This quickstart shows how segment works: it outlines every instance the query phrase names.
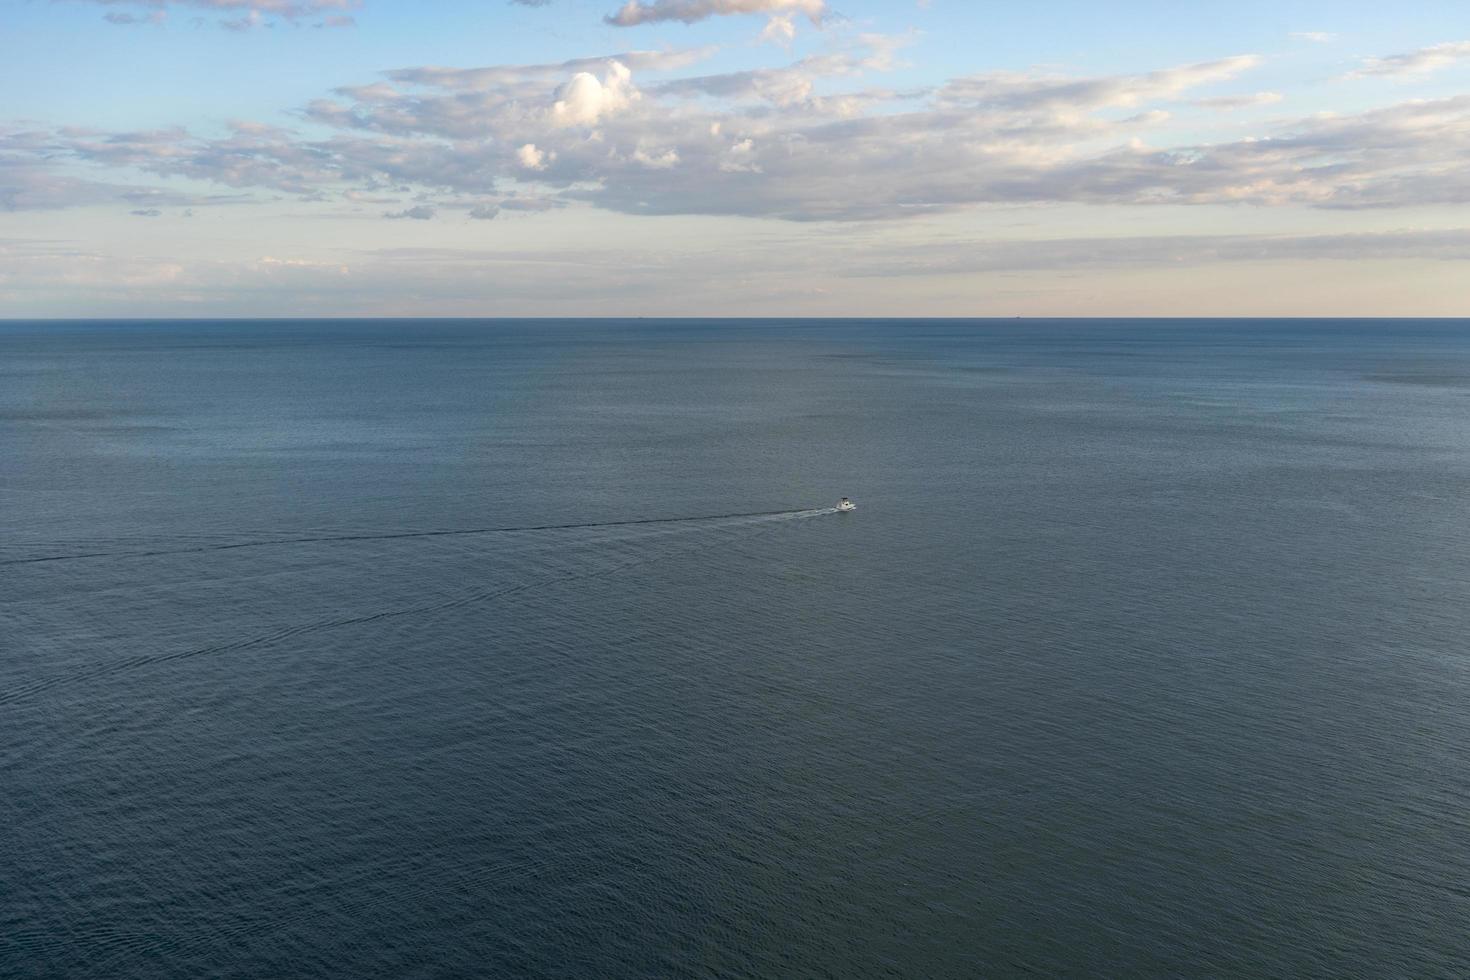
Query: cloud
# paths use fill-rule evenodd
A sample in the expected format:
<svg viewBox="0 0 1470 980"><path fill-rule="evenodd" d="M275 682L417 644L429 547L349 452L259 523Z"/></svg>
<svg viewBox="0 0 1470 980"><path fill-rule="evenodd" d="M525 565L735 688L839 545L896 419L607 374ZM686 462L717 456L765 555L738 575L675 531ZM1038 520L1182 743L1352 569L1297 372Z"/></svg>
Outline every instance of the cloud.
<svg viewBox="0 0 1470 980"><path fill-rule="evenodd" d="M537 148L535 144L523 144L517 151L516 158L518 163L522 168L533 171L545 169L549 159L548 153Z"/></svg>
<svg viewBox="0 0 1470 980"><path fill-rule="evenodd" d="M765 27L760 34L760 40L784 45L788 45L795 40L796 32L795 18L789 14L778 14L770 17Z"/></svg>
<svg viewBox="0 0 1470 980"><path fill-rule="evenodd" d="M551 79L560 79L576 73L605 71L612 63L620 63L633 72L665 72L683 69L712 56L716 49L704 47L661 51L636 50L601 56L574 59L553 63L487 66L467 69L433 66L398 69L384 73L390 80L404 84L459 91L512 91Z"/></svg>
<svg viewBox="0 0 1470 980"><path fill-rule="evenodd" d="M1301 32L1291 32L1290 37L1295 40L1321 44L1330 43L1338 38L1335 33L1319 31L1299 31Z"/></svg>
<svg viewBox="0 0 1470 980"><path fill-rule="evenodd" d="M1410 230L1384 232L1302 235L1187 235L944 242L907 247L897 254L887 253L866 260L856 259L844 265L844 275L855 278L905 277L919 275L969 275L1000 272L1169 268L1252 262L1428 260L1454 262L1470 262L1470 229Z"/></svg>
<svg viewBox="0 0 1470 980"><path fill-rule="evenodd" d="M639 88L636 70L619 58L585 59L553 65L400 69L371 84L346 87L305 107L304 119L330 128L326 136L237 121L223 136L200 136L179 128L126 132L60 131L17 135L0 175L49 173L50 184L0 192L7 207L115 199L118 192L89 185L78 167L208 181L244 191L268 190L320 201L412 191L420 207L466 211L490 201L503 210L512 195L641 215L714 214L815 221L887 220L992 205L1052 204L1305 206L1323 208L1379 208L1461 203L1470 197L1470 96L1407 102L1349 115L1276 120L1262 130L1212 144L1170 139L1168 106L1185 101L1220 110L1274 102L1275 93L1210 96L1208 87L1236 80L1259 62L1249 55L1125 75L1083 76L1012 72L965 76L928 91L898 92L872 87L871 78L891 65L895 39L867 37L778 68L658 80ZM686 52L635 58L655 72L689 60Z"/></svg>
<svg viewBox="0 0 1470 980"><path fill-rule="evenodd" d="M1439 44L1400 54L1365 59L1359 69L1351 73L1351 77L1390 76L1430 72L1470 58L1470 41Z"/></svg>
<svg viewBox="0 0 1470 980"><path fill-rule="evenodd" d="M147 14L135 14L124 12L109 12L103 15L105 21L118 25L161 24L167 20L167 10L156 10Z"/></svg>
<svg viewBox="0 0 1470 980"><path fill-rule="evenodd" d="M1214 109L1222 111L1233 111L1239 109L1281 103L1285 97L1280 93L1268 91L1262 91L1251 94L1215 97L1196 100L1193 104L1201 107Z"/></svg>
<svg viewBox="0 0 1470 980"><path fill-rule="evenodd" d="M122 183L96 179L96 175L70 166L65 158L73 153L72 140L92 138L86 131L71 130L55 133L28 131L0 132L0 211L54 210L82 206L114 205L140 209L157 206L177 206L244 203L252 199L248 195L200 195L129 183Z"/></svg>
<svg viewBox="0 0 1470 980"><path fill-rule="evenodd" d="M262 256L254 266L258 269L267 271L288 270L311 270L315 271L326 270L342 276L350 275L350 270L348 266L333 262L325 262L317 260L293 258L280 258L272 256Z"/></svg>
<svg viewBox="0 0 1470 980"><path fill-rule="evenodd" d="M803 14L814 24L820 23L826 11L826 0L651 0L628 0L616 13L608 15L605 19L609 24L624 27L667 21L677 21L690 24L716 16L766 13L778 15Z"/></svg>
<svg viewBox="0 0 1470 980"><path fill-rule="evenodd" d="M502 198L477 201L469 205L465 215L474 220L494 220L506 212L521 213L536 213L548 211L563 206L562 202L543 197L510 195ZM465 207L464 202L454 202L457 206Z"/></svg>
<svg viewBox="0 0 1470 980"><path fill-rule="evenodd" d="M327 314L482 315L488 307L507 315L643 313L651 315L824 313L836 315L946 313L996 314L1109 312L1199 313L1201 302L1218 302L1220 285L1273 281L1277 287L1241 298L1244 306L1223 310L1322 312L1323 301L1344 314L1404 314L1404 277L1444 284L1439 293L1411 297L1413 312L1456 315L1456 275L1470 258L1470 229L1406 230L1346 235L1210 235L915 241L883 233L801 234L732 222L716 242L653 242L609 251L595 243L557 242L530 248L513 235L480 235L481 247L330 248L244 255L234 258L127 256L64 240L0 239L0 295L13 315L50 314L105 316ZM1146 272L1151 289L1107 304L1108 290L1122 272ZM1387 290L1376 306L1363 309L1361 284ZM1171 286L1194 282L1203 291L1170 298ZM918 286L895 285L894 276L920 279Z"/></svg>
<svg viewBox="0 0 1470 980"><path fill-rule="evenodd" d="M383 213L383 218L394 219L430 220L435 216L436 210L432 207L424 205L418 205L396 212L387 212Z"/></svg>
<svg viewBox="0 0 1470 980"><path fill-rule="evenodd" d="M858 49L808 56L786 67L757 69L676 79L656 85L655 94L678 96L706 96L723 99L743 100L752 99L770 102L780 106L790 106L802 103L817 109L824 103L814 96L818 84L825 79L857 76L890 70L894 64L893 53L905 40L881 36L866 36ZM863 93L848 93L844 98L866 101ZM878 98L891 101L891 93Z"/></svg>
<svg viewBox="0 0 1470 980"><path fill-rule="evenodd" d="M268 25L260 11L252 8L239 18L219 21L220 26L229 31L241 32L250 30L264 25Z"/></svg>
<svg viewBox="0 0 1470 980"><path fill-rule="evenodd" d="M53 292L74 297L80 291L125 289L156 290L157 286L176 283L185 271L184 266L176 261L113 256L66 241L50 240L0 239L0 287L10 287L22 292Z"/></svg>
<svg viewBox="0 0 1470 980"><path fill-rule="evenodd" d="M272 24L271 18L292 22L313 16L330 15L315 26L337 27L351 26L352 18L345 13L361 6L361 0L84 0L101 6L112 7L140 8L150 13L136 14L124 11L106 13L105 19L115 24L158 23L166 17L169 9L182 8L207 11L233 16L220 21L220 25L230 30L241 31Z"/></svg>
<svg viewBox="0 0 1470 980"><path fill-rule="evenodd" d="M551 109L552 120L558 125L584 125L596 122L602 115L623 109L640 96L631 84L632 73L623 63L614 60L608 65L607 72L601 80L589 72L579 72L557 90Z"/></svg>
<svg viewBox="0 0 1470 980"><path fill-rule="evenodd" d="M526 212L543 212L566 206L563 202L553 198L532 196L528 197L513 196L502 200L499 206L504 210Z"/></svg>
<svg viewBox="0 0 1470 980"><path fill-rule="evenodd" d="M1259 56L1241 55L1228 58L1155 71L1144 74L1087 78L1080 79L1005 72L971 76L950 81L941 91L938 98L945 104L978 108L1061 113L1079 113L1105 108L1132 108L1151 100L1173 97L1191 88L1232 79L1259 64Z"/></svg>

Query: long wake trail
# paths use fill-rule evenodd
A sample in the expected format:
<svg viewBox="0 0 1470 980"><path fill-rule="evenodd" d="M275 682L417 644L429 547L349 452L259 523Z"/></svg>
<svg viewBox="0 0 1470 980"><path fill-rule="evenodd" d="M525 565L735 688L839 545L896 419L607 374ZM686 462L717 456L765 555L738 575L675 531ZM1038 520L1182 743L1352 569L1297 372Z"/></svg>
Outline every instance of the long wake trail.
<svg viewBox="0 0 1470 980"><path fill-rule="evenodd" d="M0 691L0 706L26 701L54 688L73 685L142 668L200 657L233 653L275 644L290 639L353 626L413 616L433 614L565 583L603 577L637 566L694 553L714 546L715 542L632 560L593 570L546 577L503 588L475 592L437 602L285 627L252 637L182 651L138 656L97 663L75 672ZM752 514L727 515L731 517L764 517L768 518L818 516L832 512L830 508L803 511L781 511ZM686 518L678 522L666 519L577 525L554 525L546 528L621 526L632 524L677 523L711 518ZM431 532L436 534L477 532ZM478 533L491 533L492 528Z"/></svg>
<svg viewBox="0 0 1470 980"><path fill-rule="evenodd" d="M140 558L203 553L298 544L377 541L519 533L657 525L672 525L745 518L813 516L833 512L832 508L765 511L664 518L651 518L610 521L374 533L307 536L269 539L142 551L102 551L38 556L23 558L0 560L0 566L9 566L107 558Z"/></svg>

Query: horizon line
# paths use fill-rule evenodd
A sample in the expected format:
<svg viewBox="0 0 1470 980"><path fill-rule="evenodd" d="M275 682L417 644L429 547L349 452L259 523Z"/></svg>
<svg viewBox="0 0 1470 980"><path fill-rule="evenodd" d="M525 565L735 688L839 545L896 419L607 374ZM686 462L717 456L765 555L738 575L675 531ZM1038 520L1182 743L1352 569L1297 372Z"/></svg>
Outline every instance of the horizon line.
<svg viewBox="0 0 1470 980"><path fill-rule="evenodd" d="M665 315L584 316L528 315L354 315L350 314L284 315L141 316L69 316L0 317L0 324L35 323L186 323L342 321L398 322L429 321L456 322L620 322L634 321L675 322L979 322L1058 321L1087 322L1120 321L1250 322L1271 321L1399 322L1412 321L1435 322L1470 321L1468 313L1463 315L1361 315L1303 314L1235 316L1221 315L1049 315L920 315L912 316L774 315L752 316L709 315L697 316Z"/></svg>

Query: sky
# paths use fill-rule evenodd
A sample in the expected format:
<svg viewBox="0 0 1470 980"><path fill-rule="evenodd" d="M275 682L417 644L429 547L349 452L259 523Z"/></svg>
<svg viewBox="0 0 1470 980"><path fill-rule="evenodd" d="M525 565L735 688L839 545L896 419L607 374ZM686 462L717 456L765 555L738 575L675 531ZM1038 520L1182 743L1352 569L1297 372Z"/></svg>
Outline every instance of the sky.
<svg viewBox="0 0 1470 980"><path fill-rule="evenodd" d="M1062 0L21 0L3 0L0 24L0 318L318 316L1470 316L1470 3L1454 2Z"/></svg>

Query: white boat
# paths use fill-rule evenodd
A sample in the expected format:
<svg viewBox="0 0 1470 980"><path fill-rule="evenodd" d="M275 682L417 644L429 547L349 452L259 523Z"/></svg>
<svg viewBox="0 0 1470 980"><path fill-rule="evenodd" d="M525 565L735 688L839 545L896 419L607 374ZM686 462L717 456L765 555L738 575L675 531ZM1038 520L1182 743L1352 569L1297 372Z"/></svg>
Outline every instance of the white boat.
<svg viewBox="0 0 1470 980"><path fill-rule="evenodd" d="M857 510L856 506L848 497L843 497L835 508L838 513L848 513Z"/></svg>

